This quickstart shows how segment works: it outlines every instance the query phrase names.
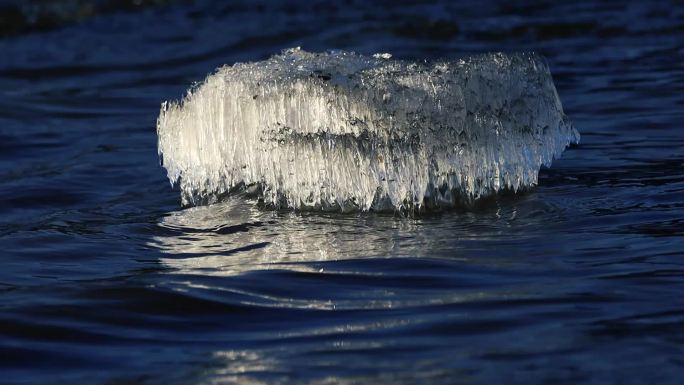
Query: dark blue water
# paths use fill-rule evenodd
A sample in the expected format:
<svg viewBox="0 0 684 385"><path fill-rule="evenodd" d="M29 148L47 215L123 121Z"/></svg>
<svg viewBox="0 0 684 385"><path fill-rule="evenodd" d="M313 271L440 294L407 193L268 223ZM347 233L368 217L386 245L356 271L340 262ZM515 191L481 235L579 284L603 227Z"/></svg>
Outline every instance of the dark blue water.
<svg viewBox="0 0 684 385"><path fill-rule="evenodd" d="M277 2L186 3L108 9L87 17L63 17L51 25L24 23L0 37L0 382L7 384L590 384L682 383L684 368L684 5L675 0L654 2L443 2L439 3L343 1L288 6ZM540 174L540 186L522 195L494 197L470 209L411 219L388 215L274 212L258 210L253 203L236 197L214 206L181 210L179 193L170 187L157 158L155 123L161 101L181 97L188 87L222 64L261 59L293 45L315 52L335 48L365 53L390 52L403 59L458 57L484 51L537 51L547 57L565 110L582 134L582 141Z"/></svg>

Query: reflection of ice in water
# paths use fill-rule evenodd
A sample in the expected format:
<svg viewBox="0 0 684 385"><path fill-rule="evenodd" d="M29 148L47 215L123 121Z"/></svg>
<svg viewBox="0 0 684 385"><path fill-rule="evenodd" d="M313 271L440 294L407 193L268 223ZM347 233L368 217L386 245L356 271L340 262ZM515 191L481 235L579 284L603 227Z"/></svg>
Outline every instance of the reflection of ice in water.
<svg viewBox="0 0 684 385"><path fill-rule="evenodd" d="M218 351L213 354L213 358L225 366L215 368L211 375L212 379L211 384L229 384L256 385L267 384L267 382L259 380L249 376L249 373L255 373L281 370L281 364L273 358L266 357L258 352L252 351L226 350L228 351Z"/></svg>
<svg viewBox="0 0 684 385"><path fill-rule="evenodd" d="M251 270L282 268L302 270L312 269L299 262L329 261L380 256L384 257L404 255L420 256L422 247L419 237L408 244L402 242L402 234L407 234L415 227L412 221L395 218L391 216L373 216L302 214L290 212L281 213L259 210L253 203L234 198L214 205L195 207L173 213L163 219L160 225L168 231L165 235L155 237L154 245L170 256L162 261L166 264L185 272L201 269L203 274L218 275L232 275Z"/></svg>
<svg viewBox="0 0 684 385"><path fill-rule="evenodd" d="M424 381L432 383L448 378L453 379L464 374L458 369L450 369L442 362L453 358L445 357L438 360L427 357L412 363L415 372L406 373L409 368L397 368L394 361L363 359L354 360L353 365L357 370L356 374L342 373L318 378L316 370L318 365L341 367L347 367L351 362L335 362L323 357L313 359L303 368L293 368L287 364L292 358L293 349L271 349L266 351L228 350L214 352L213 357L216 366L204 373L207 378L203 383L219 385L247 385L286 384L293 383L317 385L388 384L394 385ZM345 351L356 352L366 350L370 353L377 350L392 349L392 343L375 341L334 341L318 349L320 353L335 351L343 355ZM307 369L304 373L298 370ZM295 377L299 381L292 381Z"/></svg>
<svg viewBox="0 0 684 385"><path fill-rule="evenodd" d="M471 304L493 301L535 298L561 287L553 276L541 288L537 284L544 279L531 280L525 274L537 274L529 257L545 244L537 239L529 242L531 252L523 255L503 252L492 254L491 250L504 249L506 242L523 242L531 227L511 228L511 223L519 219L529 226L540 214L530 206L520 211L517 203L479 213L450 214L434 218L410 219L379 215L353 215L259 211L252 202L236 197L218 204L173 212L163 219L152 245L166 255L159 262L170 268L163 284L166 288L244 309L228 316L226 328L239 323L239 332L229 336L241 340L242 336L254 344L231 343L218 347L212 354L212 365L203 369L206 384L247 384L292 383L321 384L369 383L378 384L428 383L459 376L458 369L451 368L451 356L432 356L423 362L419 358L398 372L394 360L376 360L378 352L419 348L432 349L435 341L411 338L416 331L447 327L452 323L468 327L479 322L464 311ZM481 319L496 328L502 315L494 308ZM353 364L362 374L351 374L345 371L350 351L358 358ZM316 377L317 369L326 365L338 365L323 378ZM512 349L527 342L508 337L505 342ZM501 322L501 330L506 330L506 322Z"/></svg>
<svg viewBox="0 0 684 385"><path fill-rule="evenodd" d="M168 255L162 262L182 273L196 272L204 275L229 276L256 270L272 269L311 270L315 262L337 261L368 258L428 257L462 261L472 265L500 265L521 263L521 258L504 254L489 255L485 258L471 258L483 249L470 241L504 243L509 239L520 240L528 236L529 228L520 226L517 230L512 224L519 221L527 226L546 226L544 217L538 217L539 210L556 210L549 206L540 206L538 202L520 202L497 208L498 203L493 203L493 207L479 213L454 213L419 219L400 218L392 215L356 214L276 212L260 209L252 202L237 196L212 205L194 207L174 212L163 218L159 225L162 230L150 245ZM519 205L530 205L519 214Z"/></svg>

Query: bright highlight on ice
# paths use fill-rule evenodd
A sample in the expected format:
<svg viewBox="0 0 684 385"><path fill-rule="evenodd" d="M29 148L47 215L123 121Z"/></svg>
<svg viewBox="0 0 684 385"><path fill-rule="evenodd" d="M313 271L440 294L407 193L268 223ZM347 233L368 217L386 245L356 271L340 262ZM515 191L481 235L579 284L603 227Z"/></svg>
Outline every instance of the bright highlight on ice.
<svg viewBox="0 0 684 385"><path fill-rule="evenodd" d="M358 210L430 209L448 207L505 189L515 190L536 184L540 165L548 165L571 143L579 141L578 133L564 114L547 65L535 54L488 54L460 60L430 63L393 60L387 53L368 57L348 52L312 53L293 48L262 62L242 63L220 68L197 87L192 88L181 102L163 103L157 125L160 157L172 183L180 185L183 205L211 203L227 193L246 189L256 194L268 207L290 207L299 209Z"/></svg>

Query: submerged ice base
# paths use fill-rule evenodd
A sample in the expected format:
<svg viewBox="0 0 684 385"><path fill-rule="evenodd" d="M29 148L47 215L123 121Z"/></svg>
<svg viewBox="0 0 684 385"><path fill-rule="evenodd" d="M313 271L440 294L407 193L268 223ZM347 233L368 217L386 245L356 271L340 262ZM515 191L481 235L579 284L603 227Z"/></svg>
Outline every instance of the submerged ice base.
<svg viewBox="0 0 684 385"><path fill-rule="evenodd" d="M386 53L368 57L348 52L312 53L292 48L265 61L224 66L189 91L181 102L163 103L157 125L159 152L172 184L179 183L184 206L211 203L227 193L250 188L267 206L335 210L391 210L403 208L445 208L505 189L517 190L536 184L541 165L548 165L571 143L579 141L578 133L564 114L546 62L537 55L492 53L460 60L429 63L392 60Z"/></svg>

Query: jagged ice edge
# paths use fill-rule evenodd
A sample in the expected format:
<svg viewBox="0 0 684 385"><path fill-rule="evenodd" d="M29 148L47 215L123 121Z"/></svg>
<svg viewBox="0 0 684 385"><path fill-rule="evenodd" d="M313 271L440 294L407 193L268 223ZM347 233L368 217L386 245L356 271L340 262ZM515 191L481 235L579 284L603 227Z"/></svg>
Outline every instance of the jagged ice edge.
<svg viewBox="0 0 684 385"><path fill-rule="evenodd" d="M516 190L536 184L540 165L548 166L571 143L579 141L579 134L564 114L546 62L539 55L494 53L453 61L439 61L433 64L390 60L388 53L368 57L348 52L312 53L292 48L265 61L224 66L190 89L181 102L163 102L157 125L160 158L172 184L180 184L183 205L207 204L243 187L251 187L268 206L336 210L389 210L405 207L450 207L460 200L473 200L506 188Z"/></svg>

